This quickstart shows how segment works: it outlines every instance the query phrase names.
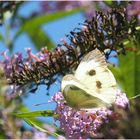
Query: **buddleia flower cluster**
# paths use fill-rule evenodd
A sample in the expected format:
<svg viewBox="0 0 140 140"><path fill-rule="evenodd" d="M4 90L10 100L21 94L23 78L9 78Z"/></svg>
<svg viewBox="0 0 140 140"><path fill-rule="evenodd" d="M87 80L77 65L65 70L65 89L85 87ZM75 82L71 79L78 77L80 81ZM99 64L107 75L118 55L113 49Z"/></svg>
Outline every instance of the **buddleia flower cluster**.
<svg viewBox="0 0 140 140"><path fill-rule="evenodd" d="M104 138L104 131L101 131L102 124L103 125L107 125L113 121L117 121L122 119L122 114L117 111L113 111L115 110L112 108L107 108L105 107L101 108L97 108L80 110L76 110L72 108L67 105L63 96L61 92L58 93L52 97L52 101L55 101L57 105L55 112L59 115L58 116L56 119L57 122L57 119L60 123L60 128L63 132L64 131L66 138L71 139L78 139L97 138ZM121 92L119 89L116 91L116 95L115 104L116 108L121 109L125 111L129 109L129 101L125 93ZM111 129L109 130L108 128L108 132L112 130Z"/></svg>
<svg viewBox="0 0 140 140"><path fill-rule="evenodd" d="M22 120L19 118L13 115L13 112L18 112L23 104L21 104L21 98L17 95L19 94L13 94L11 93L12 87L9 87L5 78L4 73L2 66L1 64L0 67L0 78L1 76L0 83L0 138L15 139L29 139L31 138L36 139L40 138L44 139L48 137L47 135L42 132L42 133L37 130L32 130L26 129L24 125Z"/></svg>

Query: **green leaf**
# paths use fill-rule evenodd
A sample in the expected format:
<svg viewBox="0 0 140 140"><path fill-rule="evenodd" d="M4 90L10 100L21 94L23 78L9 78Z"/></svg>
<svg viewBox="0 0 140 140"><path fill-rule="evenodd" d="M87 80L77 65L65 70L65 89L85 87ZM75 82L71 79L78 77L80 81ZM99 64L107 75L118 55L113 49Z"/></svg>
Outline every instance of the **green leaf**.
<svg viewBox="0 0 140 140"><path fill-rule="evenodd" d="M3 41L3 37L0 33L0 41Z"/></svg>
<svg viewBox="0 0 140 140"><path fill-rule="evenodd" d="M120 1L120 2L112 0L105 0L104 3L108 6L113 8L118 7L120 7L120 5L124 7L126 7L126 6L128 2L129 1Z"/></svg>
<svg viewBox="0 0 140 140"><path fill-rule="evenodd" d="M50 37L40 28L37 28L31 32L28 32L28 35L36 47L36 49L40 50L41 48L46 46L47 44L47 49L49 49L49 50L56 47L56 45L52 42Z"/></svg>
<svg viewBox="0 0 140 140"><path fill-rule="evenodd" d="M0 132L0 139L6 139L7 138L5 134L4 133L6 132Z"/></svg>
<svg viewBox="0 0 140 140"><path fill-rule="evenodd" d="M34 44L36 48L36 49L41 50L39 49L45 46L47 46L48 49L52 49L56 47L54 43L52 42L50 38L41 28L42 25L65 17L71 15L75 13L80 12L80 9L73 9L75 10L67 11L62 11L46 15L38 16L39 17L34 17L29 19L23 20L24 22L20 29L19 30L16 34L13 40L14 41L18 37L24 32L26 32Z"/></svg>
<svg viewBox="0 0 140 140"><path fill-rule="evenodd" d="M120 62L120 66L117 68L112 69L112 71L114 74L118 82L121 86L122 88L126 93L128 97L132 97L137 95L140 94L140 64L139 65L140 61L140 51L136 51L137 52L131 51L130 51L124 56L125 55L120 55L119 58ZM140 45L136 45L132 42L128 44L127 47L135 47L139 50L140 50Z"/></svg>
<svg viewBox="0 0 140 140"><path fill-rule="evenodd" d="M125 79L124 81L123 73L122 73L120 68L118 67L114 67L111 65L110 64L109 68L113 73L115 76L116 80L119 85L120 87L121 85L121 88L125 91L126 91L124 83Z"/></svg>
<svg viewBox="0 0 140 140"><path fill-rule="evenodd" d="M111 0L105 0L104 2L106 5L111 6L113 3L113 1Z"/></svg>
<svg viewBox="0 0 140 140"><path fill-rule="evenodd" d="M55 111L49 110L45 110L41 111L37 111L24 113L14 113L14 115L21 118L24 118L29 117L27 118L33 117L37 117L41 116L46 117L44 116L54 117L59 116L55 113L53 112Z"/></svg>
<svg viewBox="0 0 140 140"><path fill-rule="evenodd" d="M46 124L51 126L49 127L52 127L57 131L53 133L48 130L44 129L44 122L43 122L40 120L34 117L45 116L43 115L47 116L52 116L52 114L54 114L54 118L56 114L52 111L51 110L37 111L31 112L27 112L30 110L26 107L24 106L21 106L20 110L21 112L25 112L25 111L28 113L16 113L12 114L14 115L21 118L27 123L31 126L34 127L40 131L44 132L52 136L58 137L59 136L58 132L59 134L58 128L55 126L48 124ZM46 114L47 112L47 115Z"/></svg>
<svg viewBox="0 0 140 140"><path fill-rule="evenodd" d="M27 21L23 23L23 24L17 33L15 37L15 38L19 36L21 33L26 32L28 33L33 31L40 27L44 24L46 24L53 21L63 18L67 16L69 16L78 12L80 12L80 9L73 9L75 10L67 11L62 11L54 13L48 14L49 15L44 15L36 17L31 18L26 20ZM37 32L36 33L37 35Z"/></svg>
<svg viewBox="0 0 140 140"><path fill-rule="evenodd" d="M54 132L53 133L48 130L44 129L42 125L39 123L37 123L39 122L32 118L28 119L30 118L24 118L24 121L27 123L31 126L37 129L42 132L46 133L53 136L57 137L60 135Z"/></svg>

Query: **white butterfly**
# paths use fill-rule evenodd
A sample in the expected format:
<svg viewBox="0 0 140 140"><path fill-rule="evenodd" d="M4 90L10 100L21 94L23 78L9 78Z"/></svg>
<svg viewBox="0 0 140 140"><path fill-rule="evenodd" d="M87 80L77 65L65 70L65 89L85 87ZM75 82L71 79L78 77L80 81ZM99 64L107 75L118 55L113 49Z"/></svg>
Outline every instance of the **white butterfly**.
<svg viewBox="0 0 140 140"><path fill-rule="evenodd" d="M88 109L102 107L106 107L110 106L115 102L116 94L116 89L117 89L116 85L116 81L111 71L107 68L107 64L105 60L105 56L97 49L95 49L87 54L82 60L77 69L74 75L70 74L67 75L63 77L61 86L61 90L68 105L76 109Z"/></svg>

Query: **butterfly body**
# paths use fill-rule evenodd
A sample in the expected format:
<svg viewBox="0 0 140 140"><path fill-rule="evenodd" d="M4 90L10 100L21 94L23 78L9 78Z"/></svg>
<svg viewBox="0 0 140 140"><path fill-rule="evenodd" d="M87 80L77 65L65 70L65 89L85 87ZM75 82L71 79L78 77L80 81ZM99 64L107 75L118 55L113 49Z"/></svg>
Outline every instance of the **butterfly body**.
<svg viewBox="0 0 140 140"><path fill-rule="evenodd" d="M70 106L77 109L86 109L91 108L104 107L111 106L112 103L114 103L116 97L115 93L116 89L116 81L113 75L109 69L107 68L107 64L103 55L99 50L95 49L87 54L82 60L79 65L74 75L70 74L67 75L63 77L61 86L62 92L67 103Z"/></svg>

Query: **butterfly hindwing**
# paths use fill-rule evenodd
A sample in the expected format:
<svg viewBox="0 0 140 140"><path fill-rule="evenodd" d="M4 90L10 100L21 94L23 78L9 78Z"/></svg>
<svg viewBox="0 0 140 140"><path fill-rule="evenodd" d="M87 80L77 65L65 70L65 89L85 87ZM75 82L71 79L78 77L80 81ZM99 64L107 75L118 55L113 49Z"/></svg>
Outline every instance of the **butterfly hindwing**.
<svg viewBox="0 0 140 140"><path fill-rule="evenodd" d="M68 82L70 83L65 86L64 85L63 92L62 90L65 99L66 99L68 105L76 109L84 109L95 108L100 107L107 106L107 103L104 102L100 99L91 95L84 90L87 90L85 86L80 83L80 81L79 81L72 75L66 75L63 80L62 83L63 85L67 83Z"/></svg>

